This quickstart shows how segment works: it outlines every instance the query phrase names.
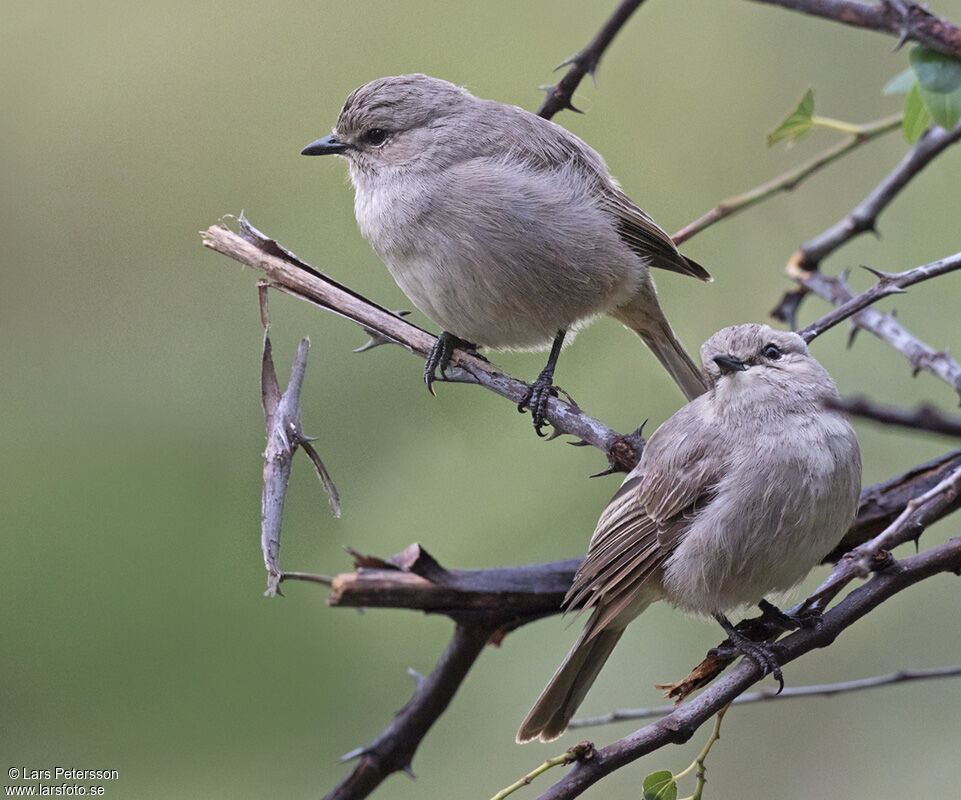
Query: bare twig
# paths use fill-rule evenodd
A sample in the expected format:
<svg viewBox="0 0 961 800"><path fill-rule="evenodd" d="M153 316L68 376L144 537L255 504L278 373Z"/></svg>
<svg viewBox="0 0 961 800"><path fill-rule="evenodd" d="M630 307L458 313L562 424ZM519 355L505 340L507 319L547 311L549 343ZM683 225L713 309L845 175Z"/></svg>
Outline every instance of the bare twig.
<svg viewBox="0 0 961 800"><path fill-rule="evenodd" d="M695 698L681 705L666 716L599 750L595 758L575 764L565 777L539 796L538 800L570 800L613 771L667 744L686 742L701 725L761 677L761 669L751 659L742 659L733 670ZM854 590L824 615L820 626L797 631L776 644L779 660L784 665L816 648L828 646L840 633L885 601L910 586L936 574L961 570L961 538L955 538L925 552L898 562L897 569L877 574L866 584Z"/></svg>
<svg viewBox="0 0 961 800"><path fill-rule="evenodd" d="M917 42L929 48L961 60L961 29L950 22L933 14L925 7L913 0L881 0L877 2L862 2L858 0L754 0L754 1L782 7L856 27L887 33L898 37L898 46L909 40Z"/></svg>
<svg viewBox="0 0 961 800"><path fill-rule="evenodd" d="M481 653L491 634L490 630L479 624L458 624L450 642L431 674L416 683L414 694L409 702L397 712L388 727L370 743L344 756L341 760L360 759L353 770L324 800L358 800L367 796L387 777L394 772L403 771L412 775L411 762L417 748L431 726L447 707L471 667Z"/></svg>
<svg viewBox="0 0 961 800"><path fill-rule="evenodd" d="M242 236L221 225L214 225L202 233L204 245L233 259L262 271L280 288L289 294L327 309L360 325L369 333L396 344L423 358L430 352L436 340L434 336L314 269L242 220ZM572 404L551 396L548 405L547 418L558 433L570 434L602 450L607 456L612 467L620 471L629 471L637 462L644 442L638 432L623 436ZM528 394L528 385L512 377L491 363L471 354L456 349L446 381L478 384L516 404L522 402Z"/></svg>
<svg viewBox="0 0 961 800"><path fill-rule="evenodd" d="M740 695L733 701L732 705L744 705L762 702L814 696L830 696L886 686L899 683L957 677L961 677L961 664L946 667L912 670L900 670L893 673L842 682L795 687L788 687L782 690L772 688ZM673 712L677 705L671 704L646 708L616 710L607 714L572 720L568 727L573 729L610 724L617 722L661 717Z"/></svg>
<svg viewBox="0 0 961 800"><path fill-rule="evenodd" d="M311 460L325 490L334 517L340 517L340 504L338 492L325 466L302 429L300 399L310 343L308 339L301 340L292 367L287 389L281 394L272 356L272 347L269 335L269 314L267 285L260 281L258 288L261 321L265 329L261 370L261 397L265 420L267 443L264 454L262 505L262 548L268 575L267 597L279 594L279 585L284 578L279 565L279 555L283 513L294 454L299 446L303 447Z"/></svg>
<svg viewBox="0 0 961 800"><path fill-rule="evenodd" d="M741 211L751 207L780 192L790 191L819 170L866 143L899 127L903 116L899 114L893 117L864 125L861 129L807 162L748 191L725 199L708 212L676 232L672 237L675 244L679 245L714 224Z"/></svg>
<svg viewBox="0 0 961 800"><path fill-rule="evenodd" d="M832 327L856 314L881 299L890 295L903 293L906 287L961 269L961 251L951 256L899 273L888 273L865 267L869 271L878 278L878 282L870 289L839 304L834 310L797 332L808 343ZM841 296L836 290L830 299L831 302L837 303ZM961 380L953 385L956 390L961 391ZM961 368L958 368L958 376L961 376Z"/></svg>
<svg viewBox="0 0 961 800"><path fill-rule="evenodd" d="M281 583L289 580L316 583L327 586L331 586L333 582L333 577L326 575L302 572L294 571L285 571L281 573L280 580Z"/></svg>
<svg viewBox="0 0 961 800"><path fill-rule="evenodd" d="M494 629L506 626L510 628L558 611L582 559L525 566L475 570L450 570L443 567L420 545L415 543L386 561L365 556L358 559L361 569L334 577L328 603L333 606L374 607L400 607L444 614L458 621L482 620Z"/></svg>
<svg viewBox="0 0 961 800"><path fill-rule="evenodd" d="M797 614L825 608L849 582L859 577L864 578L873 571L886 569L894 563L889 551L898 545L910 541L917 541L926 527L944 515L945 510L956 508L961 500L961 466L948 475L934 487L908 502L901 514L878 535L846 554L838 563L829 578L811 595L796 608Z"/></svg>
<svg viewBox="0 0 961 800"><path fill-rule="evenodd" d="M929 128L889 174L875 188L868 196L840 221L820 235L800 247L801 258L797 264L800 269L809 271L817 268L820 262L839 247L858 235L876 229L877 220L882 211L890 204L900 191L936 157L950 145L961 139L961 123L950 131L936 126Z"/></svg>
<svg viewBox="0 0 961 800"><path fill-rule="evenodd" d="M279 558L282 517L294 454L298 446L303 446L310 456L325 488L334 515L339 517L340 511L338 494L323 464L302 431L300 398L310 341L303 338L298 348L287 389L281 397L273 364L270 339L265 332L262 368L262 397L266 421L267 443L264 455L262 506L262 546L268 577L267 597L277 595L282 574L279 565Z"/></svg>
<svg viewBox="0 0 961 800"><path fill-rule="evenodd" d="M635 11L645 0L623 0L590 43L576 55L564 61L558 68L570 65L570 68L556 85L542 87L547 91L547 97L536 113L546 119L550 119L559 111L566 109L581 113L572 103L573 94L584 77L589 74L594 76L601 57L616 35Z"/></svg>
<svg viewBox="0 0 961 800"><path fill-rule="evenodd" d="M875 188L869 195L841 220L821 234L805 243L793 254L788 264L788 276L800 282L809 279L818 269L821 261L841 246L862 233L875 230L879 215L904 187L947 147L961 138L961 122L953 130L948 131L936 126L928 129L895 167ZM773 317L793 327L799 305L807 290L802 286L785 294L771 313Z"/></svg>
<svg viewBox="0 0 961 800"><path fill-rule="evenodd" d="M961 395L961 366L945 351L938 351L907 331L895 318L893 314L885 314L872 308L864 308L853 315L853 322L857 327L868 331L900 352L907 358L915 376L921 371L925 371L942 380ZM856 301L856 297L847 284L844 274L832 279L817 271L810 274L803 282L803 287L835 305L842 306ZM869 293L880 288L878 283ZM819 326L822 321L817 321L813 326Z"/></svg>
<svg viewBox="0 0 961 800"><path fill-rule="evenodd" d="M961 466L961 449L956 449L937 458L919 465L900 475L863 489L856 518L838 546L824 559L824 563L838 563L847 552L869 540L886 528L900 515L911 500L922 495L939 484ZM942 517L952 513L956 507L949 506L942 511Z"/></svg>
<svg viewBox="0 0 961 800"><path fill-rule="evenodd" d="M828 400L827 405L848 414L876 421L885 425L892 425L917 430L928 431L948 436L961 437L961 417L945 414L932 405L922 405L913 410L878 404L863 398L838 398Z"/></svg>

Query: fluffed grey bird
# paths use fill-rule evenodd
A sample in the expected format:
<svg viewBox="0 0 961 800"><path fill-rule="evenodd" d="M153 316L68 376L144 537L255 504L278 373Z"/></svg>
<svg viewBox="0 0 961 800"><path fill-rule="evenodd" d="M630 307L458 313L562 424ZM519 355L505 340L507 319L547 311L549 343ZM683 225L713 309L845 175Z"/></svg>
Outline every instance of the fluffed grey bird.
<svg viewBox="0 0 961 800"><path fill-rule="evenodd" d="M306 155L336 154L346 158L355 192L355 213L361 231L413 304L444 329L424 371L428 386L449 364L453 348L542 349L552 346L548 363L535 382L527 402L539 433L552 387L554 367L566 334L600 314L609 314L637 333L690 399L705 391L702 376L673 332L659 306L648 268L659 268L710 281L707 270L679 253L669 236L619 188L599 154L571 132L521 108L478 98L450 82L418 74L379 78L355 90L347 98L332 134L312 143L301 152Z"/></svg>
<svg viewBox="0 0 961 800"><path fill-rule="evenodd" d="M861 477L860 449L853 429L841 413L825 408L824 400L838 396L831 375L812 357L800 335L751 324L722 329L700 348L710 388L663 423L647 442L640 460L601 515L582 565L565 600L565 608L591 612L584 630L520 727L517 741L552 740L561 735L629 623L655 601L663 599L688 612L716 617L737 647L779 677L780 671L771 647L749 641L735 630L725 615L738 607L761 602L766 594L792 588L838 544L857 512Z"/></svg>

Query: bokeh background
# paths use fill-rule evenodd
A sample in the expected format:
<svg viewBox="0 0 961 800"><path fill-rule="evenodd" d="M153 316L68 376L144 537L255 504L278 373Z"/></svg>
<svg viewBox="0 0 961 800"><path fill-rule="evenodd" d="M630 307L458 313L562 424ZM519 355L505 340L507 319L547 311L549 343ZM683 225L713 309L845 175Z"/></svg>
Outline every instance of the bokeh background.
<svg viewBox="0 0 961 800"><path fill-rule="evenodd" d="M0 29L2 232L0 461L3 476L0 638L0 748L4 766L118 769L108 797L317 797L346 774L336 757L377 735L413 689L405 667L429 672L449 637L450 622L409 612L328 609L323 586L286 585L286 599L266 600L258 534L263 425L258 388L260 340L254 273L202 248L198 231L242 208L256 225L331 275L392 308L411 307L356 230L343 163L299 157L302 146L328 132L348 90L377 76L420 70L467 85L478 94L536 109L554 66L590 40L614 2L248 2L77 3L7 0ZM446 566L473 567L552 560L580 554L618 478L586 479L604 466L598 452L539 440L508 403L476 388L442 385L435 400L423 390L420 363L396 347L355 356L363 332L340 319L278 294L272 301L274 349L282 374L302 334L314 342L305 390L305 421L343 494L344 518L333 520L305 459L292 480L282 553L284 567L326 573L350 570L343 544L385 557L419 540ZM764 149L764 136L813 85L819 113L858 122L896 113L902 98L882 97L880 87L907 64L894 39L748 3L676 1L646 3L575 98L587 114L556 117L602 152L628 192L670 230L834 143L830 132L817 132L792 151ZM957 783L959 685L943 681L834 698L754 706L731 713L708 765L711 798L889 797L937 793ZM870 145L797 189L696 236L684 249L714 272L714 285L657 275L667 315L692 349L722 325L763 319L787 284L782 265L795 247L839 218L867 193L907 149L898 132ZM555 745L516 747L513 731L575 635L556 617L525 628L486 652L415 758L416 782L394 775L376 797L483 799L586 734L603 744L636 727L629 724L572 733ZM788 666L788 683L798 685L959 661L958 582L942 576L897 597L847 632L835 645ZM661 422L681 404L680 395L635 338L608 319L582 332L561 360L557 379L584 407L619 430ZM881 217L882 240L862 236L824 264L831 273L862 263L897 271L959 250L961 148L954 148L917 179ZM660 702L652 683L680 678L719 637L715 626L664 608L653 608L623 641L582 709L585 714ZM844 391L906 404L925 399L953 409L958 398L929 375L912 380L905 361L864 333L851 351L837 328L813 346ZM883 305L934 346L960 348L957 274L917 288ZM868 484L947 450L947 440L859 425ZM586 796L636 799L645 773L689 764L707 731L683 748L668 749L622 771ZM542 356L510 353L496 359L518 376L536 376ZM924 545L959 533L960 515L925 533ZM961 21L959 0L938 0L934 10ZM801 316L809 320L827 308L812 298Z"/></svg>

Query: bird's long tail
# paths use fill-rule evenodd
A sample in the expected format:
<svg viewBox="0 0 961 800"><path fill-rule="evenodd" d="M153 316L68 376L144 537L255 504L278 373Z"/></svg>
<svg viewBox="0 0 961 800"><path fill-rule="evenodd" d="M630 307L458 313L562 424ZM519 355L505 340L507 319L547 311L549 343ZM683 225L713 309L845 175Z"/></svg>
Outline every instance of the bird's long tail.
<svg viewBox="0 0 961 800"><path fill-rule="evenodd" d="M554 740L562 734L622 635L627 625L661 596L655 591L640 591L629 604L619 609L614 617L610 616L611 609L603 604L596 606L584 629L522 723L517 735L518 744L538 738L545 742Z"/></svg>
<svg viewBox="0 0 961 800"><path fill-rule="evenodd" d="M624 627L597 632L593 637L589 637L589 624L582 633L522 723L516 738L519 744L538 738L546 742L558 738L566 729L568 723L584 698L624 631Z"/></svg>
<svg viewBox="0 0 961 800"><path fill-rule="evenodd" d="M701 371L692 360L676 336L660 308L651 285L649 292L646 286L629 302L614 309L609 313L641 338L681 389L687 399L691 400L706 391L706 385Z"/></svg>

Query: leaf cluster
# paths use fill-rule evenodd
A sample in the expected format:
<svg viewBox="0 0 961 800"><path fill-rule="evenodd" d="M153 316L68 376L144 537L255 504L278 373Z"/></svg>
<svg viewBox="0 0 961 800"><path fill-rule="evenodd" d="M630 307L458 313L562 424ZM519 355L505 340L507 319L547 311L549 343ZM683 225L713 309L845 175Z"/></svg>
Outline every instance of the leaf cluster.
<svg viewBox="0 0 961 800"><path fill-rule="evenodd" d="M909 55L910 67L890 80L882 91L886 94L907 94L904 109L903 132L908 142L915 142L932 122L945 129L952 129L961 119L961 63L947 56L921 46L915 46Z"/></svg>

